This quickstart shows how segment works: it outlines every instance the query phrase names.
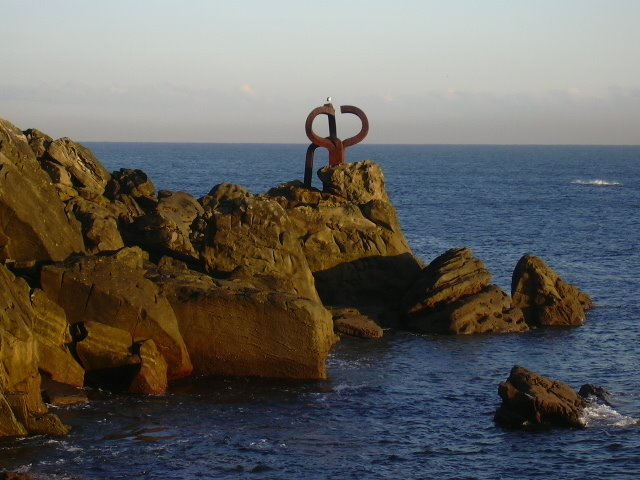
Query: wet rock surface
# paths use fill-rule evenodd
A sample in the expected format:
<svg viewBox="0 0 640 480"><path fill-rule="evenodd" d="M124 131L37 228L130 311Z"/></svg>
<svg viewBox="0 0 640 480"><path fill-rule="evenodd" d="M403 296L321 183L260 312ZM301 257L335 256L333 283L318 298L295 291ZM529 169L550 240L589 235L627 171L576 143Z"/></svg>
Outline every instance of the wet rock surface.
<svg viewBox="0 0 640 480"><path fill-rule="evenodd" d="M496 423L505 427L530 429L556 427L567 427L582 428L586 426L583 416L584 409L588 402L569 386L521 367L514 366L507 380L499 385L498 392L503 402L495 414Z"/></svg>

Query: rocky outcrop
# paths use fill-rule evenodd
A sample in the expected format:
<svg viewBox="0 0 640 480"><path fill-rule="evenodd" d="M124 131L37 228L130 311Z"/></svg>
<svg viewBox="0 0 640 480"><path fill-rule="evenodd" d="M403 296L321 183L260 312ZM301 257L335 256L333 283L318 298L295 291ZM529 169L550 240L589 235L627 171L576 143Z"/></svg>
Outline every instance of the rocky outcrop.
<svg viewBox="0 0 640 480"><path fill-rule="evenodd" d="M0 119L0 260L12 259L17 261L34 260L46 260L60 261L77 252L84 252L84 246L78 222L67 217L63 206L48 176L41 168L23 133L10 123Z"/></svg>
<svg viewBox="0 0 640 480"><path fill-rule="evenodd" d="M330 348L335 341L330 313L319 303L302 296L265 289L262 284L258 289L247 280L220 281L188 269L183 263L164 259L155 273L149 272L149 276L160 285L162 293L168 298L174 310L196 373L211 375L222 375L301 379L326 379L326 361Z"/></svg>
<svg viewBox="0 0 640 480"><path fill-rule="evenodd" d="M69 349L72 339L64 310L50 299L43 291L35 289L31 294L30 299L34 314L32 321L32 330L36 344L39 370L55 381L61 383L81 388L84 384L84 370L74 357Z"/></svg>
<svg viewBox="0 0 640 480"><path fill-rule="evenodd" d="M495 420L499 425L510 428L522 428L529 429L553 427L569 427L582 428L586 426L583 417L583 411L587 403L580 395L567 385L543 376L521 367L514 366L507 380L499 385L498 392L503 402L495 414Z"/></svg>
<svg viewBox="0 0 640 480"><path fill-rule="evenodd" d="M81 224L83 236L88 254L96 254L102 252L116 251L124 247L124 242L120 231L119 220L119 216L121 209L118 204L111 204L107 202L105 197L99 196L92 196L88 199L81 196L76 196L68 200L66 206L66 210L76 218Z"/></svg>
<svg viewBox="0 0 640 480"><path fill-rule="evenodd" d="M316 287L324 303L333 306L354 307L374 313L396 308L398 299L411 284L421 268L420 262L413 256L400 227L396 213L386 193L383 173L379 166L369 161L323 168L319 173L324 186L324 192L306 188L301 182L292 182L273 189L266 195L273 197L283 206L291 220L302 249L316 281Z"/></svg>
<svg viewBox="0 0 640 480"><path fill-rule="evenodd" d="M184 192L178 192L160 191L158 195L158 204L144 215L137 218L133 223L131 230L131 241L142 246L147 250L180 258L199 259L199 254L195 249L191 241L192 231L191 226L198 217L204 215L204 210L194 197Z"/></svg>
<svg viewBox="0 0 640 480"><path fill-rule="evenodd" d="M332 310L332 314L334 323L334 332L340 334L369 339L378 339L383 337L383 329L372 319L363 314L356 309L352 308L340 308Z"/></svg>
<svg viewBox="0 0 640 480"><path fill-rule="evenodd" d="M144 263L148 257L140 248L126 248L112 256L81 257L62 264L49 265L43 268L41 278L42 287L49 297L64 309L68 320L72 324L92 321L123 330L131 334L133 343L152 339L166 360L169 367L168 374L170 378L177 378L191 374L192 366L179 330L176 318L167 299L159 292L157 286L145 278Z"/></svg>
<svg viewBox="0 0 640 480"><path fill-rule="evenodd" d="M36 129L30 129L24 132L33 151L37 158L43 165L43 169L50 174L53 182L72 187L78 190L88 190L101 196L110 177L109 173L95 157L90 150L68 138L62 138L55 140Z"/></svg>
<svg viewBox="0 0 640 480"><path fill-rule="evenodd" d="M421 274L404 296L402 303L407 314L406 324L409 328L427 333L462 334L514 332L521 332L528 329L521 311L517 308L512 308L509 296L498 287L490 284L491 275L482 262L475 257L469 248L460 248L447 251L422 270Z"/></svg>
<svg viewBox="0 0 640 480"><path fill-rule="evenodd" d="M272 198L261 196L255 196L238 186L227 184L217 185L206 197L200 199L204 212L197 222L194 242L207 271L217 276L223 275L228 277L240 279L249 279L253 282L260 282L265 289L293 294L320 302L307 261L295 234L295 230L290 218L282 206Z"/></svg>
<svg viewBox="0 0 640 480"><path fill-rule="evenodd" d="M31 327L33 320L36 316L30 300L30 289L24 280L17 278L2 265L0 265L0 436L24 435L28 433L41 434L62 435L67 433L68 429L57 416L48 412L40 393L40 376L38 370L38 346Z"/></svg>
<svg viewBox="0 0 640 480"><path fill-rule="evenodd" d="M594 305L590 297L575 286L567 283L541 259L535 256L525 255L519 261L513 273L511 291L514 306L523 310L526 322L534 326L569 326L582 325L585 320L585 315Z"/></svg>

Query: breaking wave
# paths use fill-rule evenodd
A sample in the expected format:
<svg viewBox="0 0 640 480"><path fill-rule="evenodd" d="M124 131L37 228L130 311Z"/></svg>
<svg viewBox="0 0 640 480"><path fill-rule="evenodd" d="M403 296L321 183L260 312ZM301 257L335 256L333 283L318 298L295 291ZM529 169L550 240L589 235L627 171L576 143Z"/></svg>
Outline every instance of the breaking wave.
<svg viewBox="0 0 640 480"><path fill-rule="evenodd" d="M585 408L581 419L585 426L604 426L625 427L637 425L640 425L640 420L621 414L611 407L607 405L593 403Z"/></svg>
<svg viewBox="0 0 640 480"><path fill-rule="evenodd" d="M604 180L602 179L594 179L588 180L576 179L571 182L572 184L588 186L603 187L618 187L623 185L621 182Z"/></svg>

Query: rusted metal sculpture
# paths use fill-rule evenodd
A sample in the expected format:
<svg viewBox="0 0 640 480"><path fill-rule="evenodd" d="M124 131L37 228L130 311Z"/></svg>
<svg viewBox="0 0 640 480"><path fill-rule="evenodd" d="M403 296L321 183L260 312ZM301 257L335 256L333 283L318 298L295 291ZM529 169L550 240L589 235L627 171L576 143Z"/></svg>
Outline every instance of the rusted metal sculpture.
<svg viewBox="0 0 640 480"><path fill-rule="evenodd" d="M346 162L346 148L361 142L365 138L368 133L369 127L368 119L362 110L354 106L348 105L344 105L340 107L340 112L354 114L360 119L362 124L360 132L356 135L345 140L341 140L337 137L336 126L335 111L332 103L328 103L311 111L306 120L305 127L306 135L312 142L307 149L304 182L307 187L311 187L313 168L313 164L315 151L319 146L327 149L329 153L329 166L335 166ZM329 136L324 138L319 136L313 132L313 121L320 114L327 115L329 124Z"/></svg>

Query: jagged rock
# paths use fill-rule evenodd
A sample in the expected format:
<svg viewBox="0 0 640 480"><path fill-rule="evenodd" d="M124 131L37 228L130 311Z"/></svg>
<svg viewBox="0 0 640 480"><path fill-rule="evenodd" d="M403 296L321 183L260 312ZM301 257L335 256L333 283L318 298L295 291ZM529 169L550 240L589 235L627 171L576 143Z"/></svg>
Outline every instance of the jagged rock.
<svg viewBox="0 0 640 480"><path fill-rule="evenodd" d="M255 282L261 279L265 288L306 297L314 301L319 301L311 272L294 231L294 227L288 215L278 202L268 197L254 196L239 187L227 184L217 185L206 197L199 199L204 209L204 213L195 224L194 243L208 271L217 275L223 274L230 275L234 278L248 278Z"/></svg>
<svg viewBox="0 0 640 480"><path fill-rule="evenodd" d="M318 175L323 184L323 191L345 198L358 205L367 204L368 202L378 200L386 203L390 203L385 186L384 175L381 168L372 161L361 161L363 162L344 163L333 167L329 166L323 168L318 171Z"/></svg>
<svg viewBox="0 0 640 480"><path fill-rule="evenodd" d="M95 157L91 151L85 147L72 141L70 138L61 138L51 142L47 149L48 158L63 166L71 175L74 186L86 188L99 194L102 194L106 185L110 178L109 173Z"/></svg>
<svg viewBox="0 0 640 480"><path fill-rule="evenodd" d="M82 225L82 231L85 243L88 253L96 254L102 252L116 251L125 246L119 229L117 213L114 213L114 208L99 204L99 202L87 200L78 196L67 202L67 210L72 212Z"/></svg>
<svg viewBox="0 0 640 480"><path fill-rule="evenodd" d="M135 169L127 169L123 168L118 171L112 173L112 179L106 187L105 196L112 200L120 199L126 195L132 198L145 209L154 207L157 202L155 186L143 170Z"/></svg>
<svg viewBox="0 0 640 480"><path fill-rule="evenodd" d="M0 119L0 260L13 259L18 261L27 260L47 260L60 261L65 259L74 252L84 252L84 246L78 222L66 216L64 206L51 182L49 177L40 167L25 137L20 130L5 120Z"/></svg>
<svg viewBox="0 0 640 480"><path fill-rule="evenodd" d="M0 435L24 435L28 433L60 435L69 431L55 415L49 414L40 394L40 376L38 369L37 344L31 329L32 322L36 315L30 301L30 288L24 280L15 277L4 265L0 266Z"/></svg>
<svg viewBox="0 0 640 480"><path fill-rule="evenodd" d="M567 283L541 259L535 256L525 255L518 262L513 273L511 290L513 305L522 309L527 323L536 326L565 326L580 325L584 323L586 311L590 310L594 305L590 297L575 286Z"/></svg>
<svg viewBox="0 0 640 480"><path fill-rule="evenodd" d="M489 285L479 292L462 298L451 303L445 304L434 310L423 310L408 317L407 326L411 329L427 333L452 334L500 333L528 331L521 309L511 307L511 300L508 295L495 285Z"/></svg>
<svg viewBox="0 0 640 480"><path fill-rule="evenodd" d="M166 393L167 387L167 363L157 349L153 340L148 340L139 345L138 354L141 360L140 368L129 387L129 392L133 393L151 395L162 395Z"/></svg>
<svg viewBox="0 0 640 480"><path fill-rule="evenodd" d="M56 140L36 129L29 129L24 132L31 148L37 158L54 182L63 185L87 189L101 195L110 177L108 172L96 158L90 150L68 138L61 138Z"/></svg>
<svg viewBox="0 0 640 480"><path fill-rule="evenodd" d="M491 279L491 275L482 262L474 256L469 247L449 250L432 261L428 266L424 268L419 276L403 298L403 304L409 314L414 314L424 310L435 310L441 305L455 302L461 298L477 293L489 285Z"/></svg>
<svg viewBox="0 0 640 480"><path fill-rule="evenodd" d="M495 420L499 425L511 428L533 428L557 426L582 428L586 425L582 417L584 408L588 404L580 395L567 385L543 376L521 367L513 367L507 380L499 385L498 392L503 402L495 414Z"/></svg>
<svg viewBox="0 0 640 480"><path fill-rule="evenodd" d="M171 306L155 285L145 277L144 263L148 256L137 247L124 249L113 255L96 257L80 257L63 264L47 265L41 271L41 285L48 296L64 309L68 320L72 324L93 321L124 330L131 334L135 343L152 338L167 362L169 377L174 378L185 376L191 372L192 366Z"/></svg>
<svg viewBox="0 0 640 480"><path fill-rule="evenodd" d="M158 284L173 306L196 373L214 375L248 376L297 379L326 379L325 362L331 346L335 341L330 313L320 304L304 297L286 293L254 288L248 280L222 281L214 280L210 276L191 271L179 262L163 259L158 272L152 277Z"/></svg>
<svg viewBox="0 0 640 480"><path fill-rule="evenodd" d="M153 210L135 220L133 227L135 234L135 242L150 250L198 259L198 255L191 242L191 226L196 218L204 213L202 206L189 194L182 192L161 191L158 195L158 204Z"/></svg>
<svg viewBox="0 0 640 480"><path fill-rule="evenodd" d="M578 392L580 396L586 399L594 398L606 405L611 406L610 399L611 401L611 395L609 391L603 387L590 384L585 384L581 386Z"/></svg>
<svg viewBox="0 0 640 480"><path fill-rule="evenodd" d="M31 294L31 303L35 314L32 325L32 331L36 341L39 371L46 373L51 379L64 384L80 387L84 385L84 369L74 358L68 347L72 340L64 310L48 298L42 290L34 290Z"/></svg>
<svg viewBox="0 0 640 480"><path fill-rule="evenodd" d="M400 227L396 213L387 196L382 172L379 166L369 161L324 168L318 173L324 184L324 192L306 188L301 182L292 182L273 189L267 193L282 205L291 219L305 255L316 280L316 287L324 303L329 305L355 307L373 312L379 312L396 306L397 300L411 284L421 268L420 262L413 256Z"/></svg>
<svg viewBox="0 0 640 480"><path fill-rule="evenodd" d="M345 308L343 309L334 309L332 312L335 332L346 335L370 339L377 339L383 337L383 329L373 320L365 315L361 314L357 309Z"/></svg>
<svg viewBox="0 0 640 480"><path fill-rule="evenodd" d="M133 342L132 336L129 331L93 321L88 321L75 326L83 332L79 335L82 339L75 344L76 353L85 370L89 372L96 370L105 370L136 365L140 364L140 357L132 353L131 349Z"/></svg>
<svg viewBox="0 0 640 480"><path fill-rule="evenodd" d="M407 314L406 324L409 328L428 333L461 334L509 332L519 332L528 330L521 311L517 308L512 308L509 296L495 285L490 285L491 275L482 262L475 257L470 249L466 248L448 250L423 269L419 277L404 296L402 303Z"/></svg>

